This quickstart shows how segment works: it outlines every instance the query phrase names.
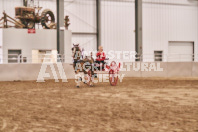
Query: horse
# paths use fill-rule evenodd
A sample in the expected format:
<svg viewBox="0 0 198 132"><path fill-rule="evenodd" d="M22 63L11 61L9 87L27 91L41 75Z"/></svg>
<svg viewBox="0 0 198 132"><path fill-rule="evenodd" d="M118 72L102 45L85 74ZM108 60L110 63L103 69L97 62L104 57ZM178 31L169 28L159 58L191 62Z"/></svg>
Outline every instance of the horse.
<svg viewBox="0 0 198 132"><path fill-rule="evenodd" d="M92 70L93 68L94 60L91 55L89 59L88 56L85 56L85 58L83 58L81 48L80 50L79 44L73 44L73 46L71 50L72 50L73 63L73 67L76 75L80 75L78 74L81 72L85 73L84 74L84 79L84 83L86 83L91 87L93 87L93 85L94 71ZM83 79L83 78L82 78L78 76L77 76L77 80L79 81L76 81L77 85L75 86L78 88L80 87L80 83Z"/></svg>

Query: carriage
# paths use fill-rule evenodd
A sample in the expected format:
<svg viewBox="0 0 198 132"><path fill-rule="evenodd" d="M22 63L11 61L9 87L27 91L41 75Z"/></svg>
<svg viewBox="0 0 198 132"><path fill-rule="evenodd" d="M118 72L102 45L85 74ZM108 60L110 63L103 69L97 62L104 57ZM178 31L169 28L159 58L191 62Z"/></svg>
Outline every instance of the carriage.
<svg viewBox="0 0 198 132"><path fill-rule="evenodd" d="M95 65L93 66L97 67L97 70L94 70L94 74L96 75L97 74L104 74L108 73L109 75L109 82L111 86L116 86L119 78L118 79L119 70L121 65L119 62L118 64L114 61L111 62L109 66L106 62L103 66L103 64L101 65L99 65L94 61L95 62L91 65ZM90 85L90 81L92 76L91 70L88 70L88 78L89 76L87 84ZM108 60L110 59L105 59ZM98 76L93 76L96 77Z"/></svg>
<svg viewBox="0 0 198 132"><path fill-rule="evenodd" d="M94 78L95 78L99 77L96 75L101 74L108 74L109 76L109 82L111 86L116 86L119 79L119 76L118 76L121 65L120 63L116 63L116 61L112 61L109 66L109 64L106 61L110 59L105 59L105 63L104 64L100 63L102 64L95 63L97 62L93 60L92 53L91 54L89 59L87 55L84 60L83 57L82 52L79 47L79 44L75 45L73 45L74 47L72 49L73 54L72 56L74 60L73 65L74 70L75 68L75 73L78 74L78 72L83 72L87 75L84 82L85 83L90 86L93 86L92 82ZM85 65L86 69L87 70L76 70L76 65L79 64L83 67L83 66L85 63L89 63ZM84 79L80 78L78 79L82 80ZM77 83L77 87L79 87L78 85ZM74 56L78 55L77 56L77 57ZM88 67L90 68L87 68Z"/></svg>

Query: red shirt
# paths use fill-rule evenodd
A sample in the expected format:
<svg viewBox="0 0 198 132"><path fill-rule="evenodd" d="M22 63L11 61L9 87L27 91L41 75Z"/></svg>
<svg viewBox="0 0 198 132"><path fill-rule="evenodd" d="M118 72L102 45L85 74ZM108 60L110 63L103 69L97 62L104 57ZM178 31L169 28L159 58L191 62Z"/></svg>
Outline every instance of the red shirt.
<svg viewBox="0 0 198 132"><path fill-rule="evenodd" d="M98 61L104 61L106 58L106 56L104 52L98 52L96 55L97 58L95 59Z"/></svg>

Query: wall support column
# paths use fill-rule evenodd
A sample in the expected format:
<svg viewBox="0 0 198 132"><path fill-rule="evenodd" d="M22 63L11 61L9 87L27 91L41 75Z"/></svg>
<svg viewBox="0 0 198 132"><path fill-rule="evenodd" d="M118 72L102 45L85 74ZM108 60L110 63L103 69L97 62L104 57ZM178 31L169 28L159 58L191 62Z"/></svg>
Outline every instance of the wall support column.
<svg viewBox="0 0 198 132"><path fill-rule="evenodd" d="M56 0L57 14L57 50L58 54L62 54L62 55L66 54L64 52L65 47L64 49L64 0Z"/></svg>
<svg viewBox="0 0 198 132"><path fill-rule="evenodd" d="M101 4L100 0L96 0L96 15L97 29L97 45L96 50L101 44Z"/></svg>
<svg viewBox="0 0 198 132"><path fill-rule="evenodd" d="M27 0L23 0L23 6L27 7Z"/></svg>
<svg viewBox="0 0 198 132"><path fill-rule="evenodd" d="M142 0L135 0L135 32L136 30L135 35L135 47L137 54L138 55L142 55L143 51L142 52L143 48L142 45L143 42L142 35L143 37L142 32ZM141 61L142 60L138 59L139 60Z"/></svg>

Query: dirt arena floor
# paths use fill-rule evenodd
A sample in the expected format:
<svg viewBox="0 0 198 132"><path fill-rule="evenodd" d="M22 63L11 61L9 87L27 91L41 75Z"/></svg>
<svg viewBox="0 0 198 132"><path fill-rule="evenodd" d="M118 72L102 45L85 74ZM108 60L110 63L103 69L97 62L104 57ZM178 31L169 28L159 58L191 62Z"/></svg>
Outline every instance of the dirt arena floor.
<svg viewBox="0 0 198 132"><path fill-rule="evenodd" d="M101 83L97 84L93 87L89 87L83 83L80 89L75 88L74 80L71 80L67 83L56 83L52 80L45 83L27 82L0 82L0 131L3 132L198 132L198 79L176 79L136 78L124 78L123 83L119 83L117 87L112 87L107 83Z"/></svg>

